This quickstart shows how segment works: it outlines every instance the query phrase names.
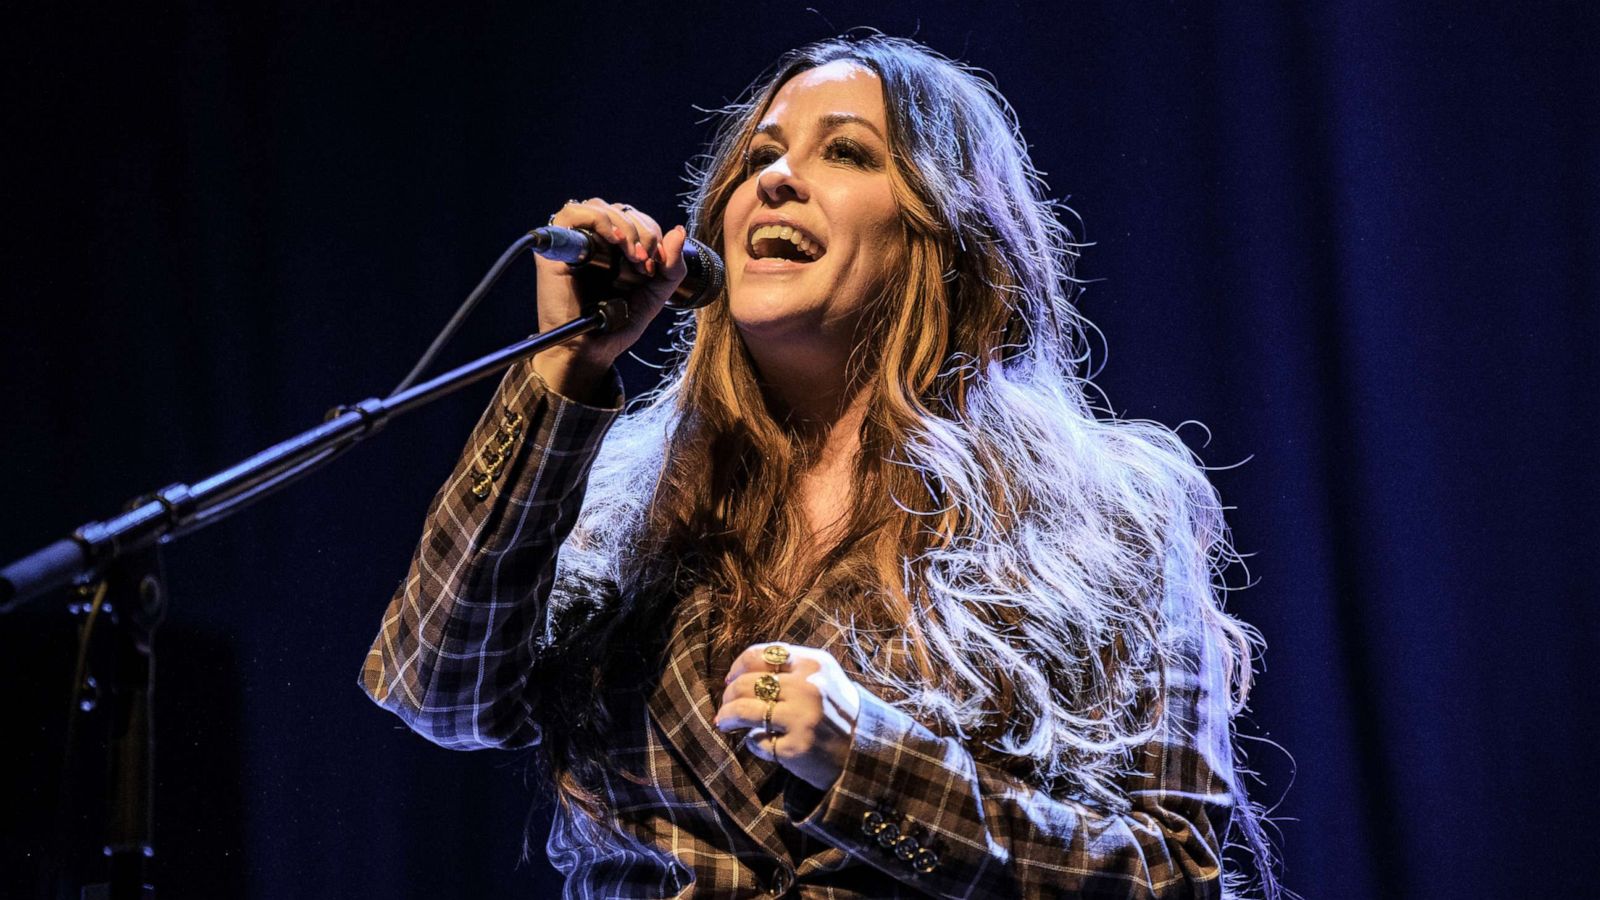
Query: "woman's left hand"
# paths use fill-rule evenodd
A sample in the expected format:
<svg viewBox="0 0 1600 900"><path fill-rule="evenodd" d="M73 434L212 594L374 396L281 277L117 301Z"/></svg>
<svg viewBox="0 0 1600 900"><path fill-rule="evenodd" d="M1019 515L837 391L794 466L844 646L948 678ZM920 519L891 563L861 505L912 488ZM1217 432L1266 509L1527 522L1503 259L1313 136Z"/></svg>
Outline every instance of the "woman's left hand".
<svg viewBox="0 0 1600 900"><path fill-rule="evenodd" d="M791 659L777 671L763 659L762 652L770 644L764 643L750 646L736 658L726 678L727 686L714 722L721 732L752 729L745 739L754 755L778 763L802 780L823 791L832 786L844 768L861 702L859 688L844 672L836 660L824 650L785 644ZM765 674L775 675L779 686L778 699L772 704L771 734L763 726L769 702L756 697L756 681Z"/></svg>

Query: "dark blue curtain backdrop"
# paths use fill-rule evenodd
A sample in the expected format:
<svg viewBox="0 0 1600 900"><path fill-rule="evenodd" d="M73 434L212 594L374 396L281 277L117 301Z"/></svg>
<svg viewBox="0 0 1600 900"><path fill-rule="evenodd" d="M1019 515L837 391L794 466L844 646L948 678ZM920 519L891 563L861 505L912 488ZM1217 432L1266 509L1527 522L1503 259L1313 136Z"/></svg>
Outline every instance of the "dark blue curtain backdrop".
<svg viewBox="0 0 1600 900"><path fill-rule="evenodd" d="M328 406L386 392L503 248L572 195L625 199L674 224L684 165L708 134L701 110L733 97L784 48L863 24L910 36L990 70L1014 105L1053 191L1085 219L1086 310L1111 348L1101 380L1117 410L1185 427L1216 473L1254 584L1229 600L1271 643L1246 730L1288 748L1251 743L1261 799L1278 804L1286 884L1311 898L1589 895L1587 789L1597 724L1597 428L1599 406L1600 20L1591 4L1065 4L883 7L811 0L717 6L558 4L56 4L7 9L1 56L5 115L0 352L0 557L18 557L149 488L198 478L317 422ZM558 882L542 854L517 862L530 797L520 755L448 753L414 737L355 688L356 671L412 549L424 511L490 391L478 389L400 420L331 470L167 551L174 607L160 634L158 876L165 897L464 897L552 895ZM0 622L0 678L5 687L2 895L30 896L54 796L73 629L58 600ZM510 342L533 327L531 265L518 269L450 350L454 362ZM626 372L634 393L652 383L648 367Z"/></svg>

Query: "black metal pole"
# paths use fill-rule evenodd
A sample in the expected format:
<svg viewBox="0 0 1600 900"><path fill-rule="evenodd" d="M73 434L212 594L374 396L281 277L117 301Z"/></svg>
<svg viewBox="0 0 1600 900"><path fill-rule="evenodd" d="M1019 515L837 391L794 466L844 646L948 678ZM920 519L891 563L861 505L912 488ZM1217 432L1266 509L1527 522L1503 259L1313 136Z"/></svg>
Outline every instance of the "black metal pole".
<svg viewBox="0 0 1600 900"><path fill-rule="evenodd" d="M341 450L377 431L390 416L405 413L506 369L516 361L586 333L607 330L627 314L624 300L604 301L596 311L492 353L385 399L372 398L335 409L326 422L270 447L192 485L174 484L138 499L124 514L84 524L69 537L0 568L0 615L8 613L54 589L89 579L116 558L213 523L243 500L255 500L298 479L283 477L320 455Z"/></svg>
<svg viewBox="0 0 1600 900"><path fill-rule="evenodd" d="M77 825L79 839L93 831L93 843L62 835L55 850L62 862L58 886L66 897L153 898L154 889L147 879L147 860L153 856L153 739L151 701L154 688L153 633L166 608L166 593L160 569L159 545L207 526L305 476L380 428L388 418L417 408L502 371L521 359L584 334L619 327L629 316L625 300L603 300L594 311L382 399L373 398L332 410L325 422L191 485L175 484L139 498L121 515L84 524L71 535L0 569L0 616L72 582L103 584L95 610L85 616L81 640L85 663L75 676L63 804L83 796L86 758L72 743L99 744L104 765L104 820ZM479 288L484 291L513 254L510 250ZM90 863L84 852L93 846L104 858L104 868ZM96 728L76 729L81 714Z"/></svg>

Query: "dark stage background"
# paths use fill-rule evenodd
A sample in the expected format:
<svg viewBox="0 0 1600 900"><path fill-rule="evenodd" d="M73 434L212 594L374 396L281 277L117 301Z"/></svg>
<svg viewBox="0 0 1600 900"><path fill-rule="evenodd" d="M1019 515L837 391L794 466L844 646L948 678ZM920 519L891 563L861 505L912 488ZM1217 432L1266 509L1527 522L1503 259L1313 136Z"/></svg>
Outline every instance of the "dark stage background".
<svg viewBox="0 0 1600 900"><path fill-rule="evenodd" d="M1086 220L1086 313L1105 330L1111 352L1101 383L1124 414L1210 426L1215 473L1257 584L1229 602L1271 642L1248 729L1289 749L1251 744L1263 800L1280 803L1285 884L1313 898L1587 895L1593 890L1584 787L1596 732L1597 403L1600 20L1591 4L1081 4L870 7L817 0L812 4L733 3L700 14L680 6L416 4L64 4L8 9L0 54L5 105L0 557L18 557L149 488L198 478L316 422L327 407L387 391L505 245L572 195L626 199L674 224L683 166L708 134L699 111L733 97L783 49L865 23L989 68L1015 107L1052 188ZM167 552L174 608L160 635L158 877L166 897L547 897L559 882L542 856L517 864L529 796L517 754L456 754L429 745L365 700L354 679L389 594L402 576L425 509L490 391L487 386L401 420L330 470ZM31 895L62 735L72 625L55 601L0 622L0 677L6 687L3 894ZM448 354L456 362L518 338L532 327L531 265L521 267ZM626 374L635 394L652 380L638 364Z"/></svg>

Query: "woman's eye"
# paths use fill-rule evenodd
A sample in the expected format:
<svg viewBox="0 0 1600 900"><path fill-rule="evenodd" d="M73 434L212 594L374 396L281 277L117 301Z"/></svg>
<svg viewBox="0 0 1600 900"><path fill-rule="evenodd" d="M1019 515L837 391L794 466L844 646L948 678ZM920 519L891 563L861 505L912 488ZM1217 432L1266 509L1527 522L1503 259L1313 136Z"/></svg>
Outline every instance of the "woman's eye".
<svg viewBox="0 0 1600 900"><path fill-rule="evenodd" d="M776 147L767 146L748 151L746 155L746 171L751 173L769 166L779 158L779 153Z"/></svg>
<svg viewBox="0 0 1600 900"><path fill-rule="evenodd" d="M872 153L860 145L848 140L837 140L829 145L827 154L829 158L838 159L854 164L868 167L876 161Z"/></svg>

